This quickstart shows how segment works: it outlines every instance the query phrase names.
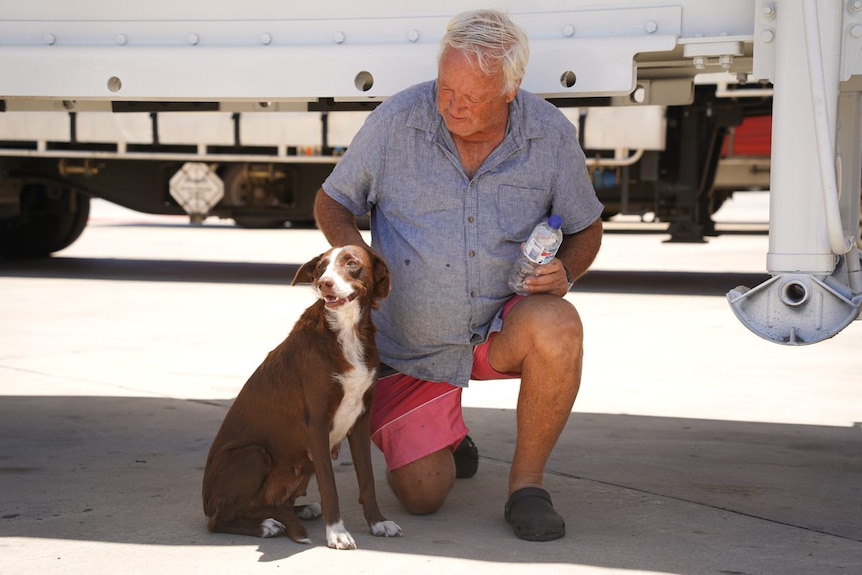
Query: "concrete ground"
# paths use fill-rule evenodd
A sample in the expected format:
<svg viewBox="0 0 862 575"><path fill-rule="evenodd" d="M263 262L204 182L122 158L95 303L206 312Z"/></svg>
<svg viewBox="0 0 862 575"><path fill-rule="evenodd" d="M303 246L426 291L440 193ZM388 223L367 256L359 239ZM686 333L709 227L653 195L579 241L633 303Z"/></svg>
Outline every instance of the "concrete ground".
<svg viewBox="0 0 862 575"><path fill-rule="evenodd" d="M322 521L308 523L312 544L303 546L282 538L263 540L205 532L199 485L207 450L232 398L258 363L284 336L312 296L308 287L288 287L297 266L327 247L315 230L240 230L220 221L193 228L182 218L144 216L96 201L90 225L80 240L48 261L0 263L0 575L43 573L379 573L777 574L861 574L862 558L862 323L856 322L830 340L811 346L787 348L760 340L737 321L723 294L740 283L752 286L765 278L765 194L737 194L718 215L724 234L703 244L666 244L662 226L612 223L593 271L567 296L580 309L587 331L584 381L573 415L549 465L546 484L567 523L568 536L552 543L518 541L501 517L514 435L515 382L474 382L464 395L466 418L482 458L475 478L459 481L442 511L422 518L404 514L386 486L381 457L374 451L381 509L404 529L402 539L374 539L364 525L346 448L336 469L345 519L360 548L356 552L326 549Z"/></svg>

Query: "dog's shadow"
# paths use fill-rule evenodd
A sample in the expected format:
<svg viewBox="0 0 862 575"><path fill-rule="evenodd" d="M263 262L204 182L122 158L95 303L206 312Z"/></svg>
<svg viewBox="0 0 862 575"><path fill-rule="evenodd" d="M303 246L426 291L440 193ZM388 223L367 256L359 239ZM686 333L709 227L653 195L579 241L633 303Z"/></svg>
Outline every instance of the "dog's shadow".
<svg viewBox="0 0 862 575"><path fill-rule="evenodd" d="M378 450L372 450L378 502L387 518L398 523L404 532L401 538L384 538L371 535L358 502L358 488L348 449L344 445L336 465L335 471L344 522L357 542L360 556L368 552L403 553L446 557L463 553L467 547L471 559L494 561L498 559L500 542L513 540L511 529L503 520L502 505L506 492L507 462L483 459L475 478L458 480L444 506L432 515L411 515L403 509L386 483L384 459ZM309 560L318 552L333 553L347 557L353 551L336 551L326 548L325 527L322 518L305 522L311 541L309 545L296 544L283 537L262 540L258 542L259 563L270 563L290 558L297 562L300 554L311 553ZM317 486L313 478L308 489L308 501L317 501ZM478 532L492 534L492 538L473 536ZM249 539L236 537L236 543ZM492 541L493 545L485 547L487 541Z"/></svg>
<svg viewBox="0 0 862 575"><path fill-rule="evenodd" d="M533 572L528 565L595 565L610 569L659 570L683 574L703 573L702 554L674 554L684 544L723 556L726 542L735 540L740 523L758 527L752 543L774 551L785 550L786 529L794 525L829 548L838 562L856 550L862 527L857 512L859 427L848 428L698 420L581 413L570 423L550 462L545 484L568 523L565 539L539 544L517 540L502 517L515 423L512 409L465 409L465 418L480 449L480 466L475 478L458 480L444 507L433 515L415 516L404 512L387 485L381 454L372 449L378 502L383 513L402 527L403 537L389 539L372 537L362 515L355 474L345 445L334 468L344 521L359 546L357 551L333 551L327 547L323 520L306 522L311 544L302 546L284 537L265 539L206 532L200 494L205 456L230 402L131 397L3 396L0 413L0 538L19 547L32 573L44 571L45 545L54 545L90 566L117 557L114 545L126 545L156 562L173 561L173 573L201 561L222 561L217 572L242 571L246 562L271 563L282 561L295 572L324 565L352 572L379 572L381 556L391 565L446 569L455 560ZM820 560L801 553L791 557L811 568L806 572L832 572ZM698 524L696 531L656 529L655 525ZM306 500L318 501L317 484L310 483ZM744 561L747 551L738 548L731 559ZM817 464L799 464L814 457Z"/></svg>
<svg viewBox="0 0 862 575"><path fill-rule="evenodd" d="M338 458L333 465L341 506L342 517L347 528L356 541L359 549L384 551L393 549L386 544L397 544L396 540L389 540L371 535L358 501L358 488L348 446L345 439ZM329 551L326 545L325 526L323 518L302 521L308 532L310 543L306 544L296 543L283 536L258 540L259 562L268 563L290 558L306 552L315 552L322 549ZM400 518L400 513L393 507L398 505L397 501L389 497L389 491L381 477L385 465L378 452L373 454L374 466L377 476L375 480L379 501L389 519ZM312 478L308 486L307 495L297 500L297 504L319 502L319 493L316 478ZM248 537L228 535L232 542L247 543L256 541Z"/></svg>

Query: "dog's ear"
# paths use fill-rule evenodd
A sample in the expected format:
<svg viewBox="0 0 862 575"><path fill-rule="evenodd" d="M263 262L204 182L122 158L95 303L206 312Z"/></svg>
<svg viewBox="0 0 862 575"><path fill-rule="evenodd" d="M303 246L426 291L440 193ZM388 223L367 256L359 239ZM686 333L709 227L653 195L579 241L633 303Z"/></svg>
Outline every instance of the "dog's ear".
<svg viewBox="0 0 862 575"><path fill-rule="evenodd" d="M383 299L388 296L390 289L390 276L388 267L382 257L372 250L368 250L372 261L372 271L374 279L374 284L372 292L372 296L375 307L378 300Z"/></svg>
<svg viewBox="0 0 862 575"><path fill-rule="evenodd" d="M320 254L300 267L296 273L290 285L296 285L302 283L314 283L314 272L318 265L323 254Z"/></svg>

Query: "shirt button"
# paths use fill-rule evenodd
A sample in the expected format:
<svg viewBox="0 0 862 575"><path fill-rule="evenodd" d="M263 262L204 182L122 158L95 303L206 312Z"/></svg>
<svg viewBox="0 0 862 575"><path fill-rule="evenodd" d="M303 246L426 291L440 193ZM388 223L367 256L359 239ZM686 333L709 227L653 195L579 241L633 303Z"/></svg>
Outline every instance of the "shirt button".
<svg viewBox="0 0 862 575"><path fill-rule="evenodd" d="M476 255L474 250L470 250L469 252L469 256L471 257L475 257L475 255Z"/></svg>
<svg viewBox="0 0 862 575"><path fill-rule="evenodd" d="M474 217L473 216L469 216L468 218L468 222L471 223L475 222L474 221Z"/></svg>
<svg viewBox="0 0 862 575"><path fill-rule="evenodd" d="M475 297L475 291L471 291L470 293L470 297L473 298Z"/></svg>

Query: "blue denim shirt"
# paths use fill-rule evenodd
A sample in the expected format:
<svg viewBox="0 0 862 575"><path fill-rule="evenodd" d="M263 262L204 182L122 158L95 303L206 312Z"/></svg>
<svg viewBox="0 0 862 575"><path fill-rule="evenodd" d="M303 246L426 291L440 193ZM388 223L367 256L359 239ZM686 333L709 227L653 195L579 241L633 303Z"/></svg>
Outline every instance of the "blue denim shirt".
<svg viewBox="0 0 862 575"><path fill-rule="evenodd" d="M391 272L391 292L375 313L381 361L399 371L421 379L467 386L472 368L472 349L503 326L497 311L513 294L507 283L507 274L533 227L554 212L562 217L564 235L584 229L600 216L602 207L593 190L573 125L554 106L522 89L510 105L509 126L504 140L470 179L463 170L454 144L436 108L436 81L410 87L381 104L369 117L322 188L327 194L358 216L371 211L372 247L385 258Z"/></svg>

